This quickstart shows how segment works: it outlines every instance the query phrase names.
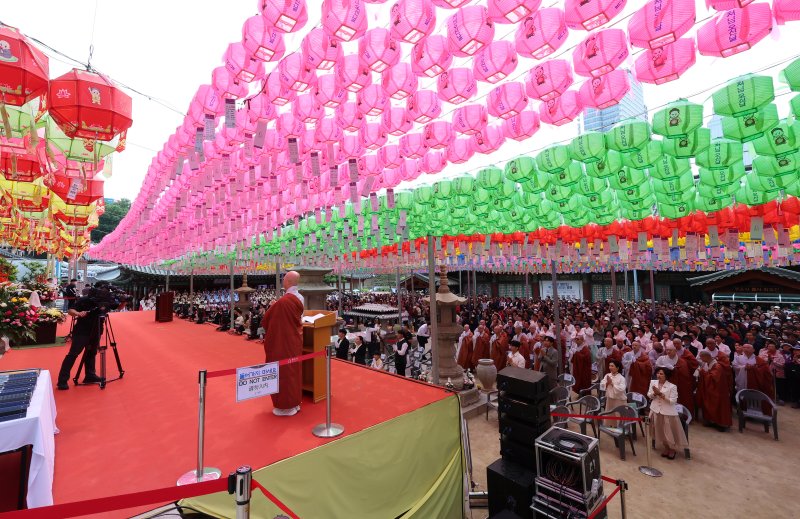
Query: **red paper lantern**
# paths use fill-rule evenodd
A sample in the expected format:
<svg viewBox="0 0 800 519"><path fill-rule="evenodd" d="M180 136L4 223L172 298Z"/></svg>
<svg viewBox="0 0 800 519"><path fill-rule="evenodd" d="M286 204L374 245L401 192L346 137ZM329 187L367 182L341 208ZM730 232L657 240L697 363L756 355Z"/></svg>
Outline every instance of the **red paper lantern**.
<svg viewBox="0 0 800 519"><path fill-rule="evenodd" d="M64 201L70 204L85 206L90 204L103 197L103 189L104 183L102 180L69 178L62 175L56 174L53 184L49 187L51 191L57 195ZM69 197L73 181L78 184L78 193L73 197Z"/></svg>
<svg viewBox="0 0 800 519"><path fill-rule="evenodd" d="M110 141L117 135L127 130L132 124L132 99L104 76L88 71L74 69L50 82L49 95L49 114L67 136L71 138L77 137L105 141Z"/></svg>
<svg viewBox="0 0 800 519"><path fill-rule="evenodd" d="M15 28L8 26L0 26L0 92L4 103L15 106L21 106L32 99L41 95L47 91L49 76L49 62L47 56L31 45L23 35Z"/></svg>
<svg viewBox="0 0 800 519"><path fill-rule="evenodd" d="M42 175L40 161L37 156L28 153L23 149L5 146L0 146L0 174L7 180L25 182L31 182Z"/></svg>

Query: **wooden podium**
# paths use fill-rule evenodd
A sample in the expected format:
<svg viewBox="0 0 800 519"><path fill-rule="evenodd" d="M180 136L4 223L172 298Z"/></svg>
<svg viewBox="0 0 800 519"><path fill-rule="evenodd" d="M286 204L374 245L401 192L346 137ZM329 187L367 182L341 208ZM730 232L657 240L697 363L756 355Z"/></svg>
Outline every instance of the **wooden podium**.
<svg viewBox="0 0 800 519"><path fill-rule="evenodd" d="M173 312L174 292L164 292L157 295L156 300L155 318L156 322L171 322L173 319Z"/></svg>
<svg viewBox="0 0 800 519"><path fill-rule="evenodd" d="M321 310L304 310L303 317L324 314L313 323L303 323L303 354L322 351L331 344L331 340L336 324L336 312ZM303 375L302 384L303 392L311 395L314 402L318 402L326 398L326 378L325 357L319 357L302 362L302 371Z"/></svg>

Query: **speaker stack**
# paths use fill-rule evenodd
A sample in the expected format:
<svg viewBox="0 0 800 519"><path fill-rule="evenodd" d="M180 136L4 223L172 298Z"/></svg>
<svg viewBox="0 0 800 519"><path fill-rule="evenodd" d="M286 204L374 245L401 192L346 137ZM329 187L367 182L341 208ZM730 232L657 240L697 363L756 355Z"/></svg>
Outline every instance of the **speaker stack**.
<svg viewBox="0 0 800 519"><path fill-rule="evenodd" d="M500 451L502 458L487 466L487 482L489 498L489 510L491 518L514 517L533 519L533 511L531 507L536 488L535 483L537 471L535 440L550 428L551 421L549 411L549 390L546 375L540 372L509 366L500 371L497 376L499 429L500 433Z"/></svg>

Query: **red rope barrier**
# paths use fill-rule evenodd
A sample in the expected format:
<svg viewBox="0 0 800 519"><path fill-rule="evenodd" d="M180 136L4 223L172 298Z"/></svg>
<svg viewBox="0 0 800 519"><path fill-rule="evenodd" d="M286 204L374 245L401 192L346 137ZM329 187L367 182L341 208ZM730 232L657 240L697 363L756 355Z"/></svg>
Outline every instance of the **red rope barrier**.
<svg viewBox="0 0 800 519"><path fill-rule="evenodd" d="M307 360L318 357L326 356L325 350L321 350L316 352L306 354L281 360L277 363L282 366ZM230 375L234 375L236 372L236 367L231 369L227 369L209 372L206 375L207 378L212 378Z"/></svg>
<svg viewBox="0 0 800 519"><path fill-rule="evenodd" d="M567 414L568 413L551 413L551 416L558 417L567 417L588 419L595 420L595 419L600 420L627 421L632 421L639 422L643 420L640 418L634 418L617 416L609 415L605 416L593 415Z"/></svg>
<svg viewBox="0 0 800 519"><path fill-rule="evenodd" d="M252 487L260 489L265 496L277 506L292 519L300 519L289 507L282 502L257 481L253 477L252 482Z"/></svg>
<svg viewBox="0 0 800 519"><path fill-rule="evenodd" d="M589 515L587 519L594 519L601 511L605 509L608 503L620 490L620 486L617 485L612 493ZM604 481L607 478L603 477Z"/></svg>
<svg viewBox="0 0 800 519"><path fill-rule="evenodd" d="M0 514L0 518L5 519L29 518L44 519L59 519L101 513L157 503L173 502L178 500L222 491L227 492L227 478L220 479L176 487L170 487L68 503L9 512Z"/></svg>

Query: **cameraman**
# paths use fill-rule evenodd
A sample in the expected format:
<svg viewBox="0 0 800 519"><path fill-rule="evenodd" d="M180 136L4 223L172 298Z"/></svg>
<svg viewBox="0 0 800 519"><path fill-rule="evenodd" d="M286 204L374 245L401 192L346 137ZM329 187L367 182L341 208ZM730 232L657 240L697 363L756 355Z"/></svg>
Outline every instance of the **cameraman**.
<svg viewBox="0 0 800 519"><path fill-rule="evenodd" d="M69 390L68 382L73 365L80 354L85 348L85 376L82 383L98 383L103 380L96 374L95 359L103 331L100 317L108 312L114 305L107 282L99 282L85 295L77 299L73 307L69 309L68 313L75 318L72 334L72 340L70 349L62 363L57 382L57 390Z"/></svg>

